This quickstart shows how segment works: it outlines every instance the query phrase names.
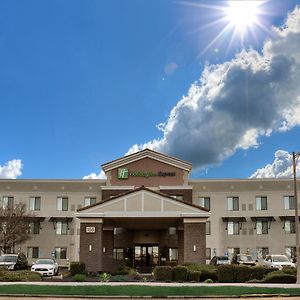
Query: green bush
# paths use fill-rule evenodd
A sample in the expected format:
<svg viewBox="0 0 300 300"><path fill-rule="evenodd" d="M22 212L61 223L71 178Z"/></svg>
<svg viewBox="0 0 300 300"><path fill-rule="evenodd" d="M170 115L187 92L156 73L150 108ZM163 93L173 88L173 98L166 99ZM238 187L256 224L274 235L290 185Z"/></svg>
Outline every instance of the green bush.
<svg viewBox="0 0 300 300"><path fill-rule="evenodd" d="M207 284L213 283L213 280L211 279L207 279L203 282L205 283L209 283Z"/></svg>
<svg viewBox="0 0 300 300"><path fill-rule="evenodd" d="M297 277L296 276L291 274L285 273L282 271L275 271L266 275L264 279L261 281L264 283L296 283L297 279Z"/></svg>
<svg viewBox="0 0 300 300"><path fill-rule="evenodd" d="M262 280L268 273L273 272L274 272L274 268L269 268L262 266L253 266L255 267L251 267L251 273L250 280L252 283L252 280Z"/></svg>
<svg viewBox="0 0 300 300"><path fill-rule="evenodd" d="M36 272L26 271L10 271L1 269L0 274L0 281L3 282L7 281L8 282L15 282L19 281L24 282L41 281L43 280L43 276L40 274Z"/></svg>
<svg viewBox="0 0 300 300"><path fill-rule="evenodd" d="M172 267L168 266L159 266L155 267L155 268L153 272L154 274L154 279L157 281L172 281L173 274Z"/></svg>
<svg viewBox="0 0 300 300"><path fill-rule="evenodd" d="M103 272L105 273L101 273L99 276L99 280L102 282L106 282L110 281L111 275L109 273Z"/></svg>
<svg viewBox="0 0 300 300"><path fill-rule="evenodd" d="M71 276L73 276L77 274L85 274L85 264L82 262L71 262L70 265L70 272Z"/></svg>
<svg viewBox="0 0 300 300"><path fill-rule="evenodd" d="M203 269L201 272L200 278L200 282L204 282L208 279L210 279L214 281L215 282L219 281L218 280L218 275L217 270L215 270Z"/></svg>
<svg viewBox="0 0 300 300"><path fill-rule="evenodd" d="M130 267L124 264L121 264L113 274L114 275L135 275L136 273L136 269Z"/></svg>
<svg viewBox="0 0 300 300"><path fill-rule="evenodd" d="M177 266L173 267L173 280L179 282L183 282L187 281L188 275L188 271L187 267L183 266Z"/></svg>
<svg viewBox="0 0 300 300"><path fill-rule="evenodd" d="M217 271L217 267L216 267L212 265L205 264L193 263L185 263L182 265L187 267L189 271L198 271L202 272L204 270L215 272Z"/></svg>
<svg viewBox="0 0 300 300"><path fill-rule="evenodd" d="M74 281L79 282L85 282L86 280L86 275L84 274L75 274L73 277Z"/></svg>
<svg viewBox="0 0 300 300"><path fill-rule="evenodd" d="M189 271L188 276L188 280L192 282L198 282L200 281L200 277L201 273L200 271Z"/></svg>
<svg viewBox="0 0 300 300"><path fill-rule="evenodd" d="M226 282L237 283L243 283L248 281L254 278L251 278L251 276L252 268L248 266L231 264L232 265L227 265L219 266L218 269L218 276L219 282L226 283Z"/></svg>

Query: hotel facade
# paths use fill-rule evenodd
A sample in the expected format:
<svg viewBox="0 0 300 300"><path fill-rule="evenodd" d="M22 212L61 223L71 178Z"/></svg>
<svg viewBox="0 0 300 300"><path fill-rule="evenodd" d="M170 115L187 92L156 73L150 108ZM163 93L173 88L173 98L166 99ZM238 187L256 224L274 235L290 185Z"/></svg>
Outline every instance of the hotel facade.
<svg viewBox="0 0 300 300"><path fill-rule="evenodd" d="M34 215L30 228L30 239L14 248L16 252L21 251L27 254L30 263L38 258L55 257L60 266L67 266L70 261L83 261L89 272L114 271L122 262L134 267L141 272L149 272L157 265L171 265L192 262L206 263L214 255L232 255L236 253L249 253L259 260L267 254L285 254L293 258L295 254L295 215L292 179L188 179L193 165L176 158L147 149L101 165L108 179L72 180L0 179L0 199L2 207L7 208L19 203L25 203L29 213Z"/></svg>

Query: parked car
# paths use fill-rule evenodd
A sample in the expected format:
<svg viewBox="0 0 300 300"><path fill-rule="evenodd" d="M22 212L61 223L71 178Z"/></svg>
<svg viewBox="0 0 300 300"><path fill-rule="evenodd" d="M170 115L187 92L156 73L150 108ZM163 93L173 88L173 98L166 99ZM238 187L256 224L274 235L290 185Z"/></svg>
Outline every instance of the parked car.
<svg viewBox="0 0 300 300"><path fill-rule="evenodd" d="M210 264L213 265L219 265L230 264L230 261L228 257L226 256L215 256L211 259Z"/></svg>
<svg viewBox="0 0 300 300"><path fill-rule="evenodd" d="M10 270L14 270L14 267L17 261L18 255L16 254L4 254L0 256L0 267L5 267Z"/></svg>
<svg viewBox="0 0 300 300"><path fill-rule="evenodd" d="M280 269L280 270L285 267L291 267L295 268L296 266L295 264L288 259L286 255L267 255L263 262L263 265L267 267Z"/></svg>
<svg viewBox="0 0 300 300"><path fill-rule="evenodd" d="M247 254L235 254L232 259L232 264L240 264L250 266L255 266L256 264L256 263L251 255Z"/></svg>
<svg viewBox="0 0 300 300"><path fill-rule="evenodd" d="M32 265L31 270L39 273L43 275L44 276L53 276L58 274L58 266L57 262L53 259L39 259Z"/></svg>
<svg viewBox="0 0 300 300"><path fill-rule="evenodd" d="M28 267L28 263L26 255L24 253L21 253L17 254L4 254L0 256L0 266L4 266L5 267L9 270L26 270Z"/></svg>

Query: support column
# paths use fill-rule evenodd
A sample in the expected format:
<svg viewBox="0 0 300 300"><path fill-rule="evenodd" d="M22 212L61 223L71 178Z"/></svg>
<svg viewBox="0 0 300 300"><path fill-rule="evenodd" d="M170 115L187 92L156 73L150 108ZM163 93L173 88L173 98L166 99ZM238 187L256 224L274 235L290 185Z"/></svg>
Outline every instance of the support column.
<svg viewBox="0 0 300 300"><path fill-rule="evenodd" d="M183 231L183 241L184 263L190 262L201 263L206 264L206 231L205 233L206 220L199 218L184 218L183 223L184 230Z"/></svg>
<svg viewBox="0 0 300 300"><path fill-rule="evenodd" d="M80 261L85 263L87 272L98 272L102 270L102 234L103 219L99 219L91 221L82 219L80 225Z"/></svg>
<svg viewBox="0 0 300 300"><path fill-rule="evenodd" d="M101 271L110 272L115 271L116 266L114 263L113 259L114 239L114 228L103 228L102 248L102 267Z"/></svg>

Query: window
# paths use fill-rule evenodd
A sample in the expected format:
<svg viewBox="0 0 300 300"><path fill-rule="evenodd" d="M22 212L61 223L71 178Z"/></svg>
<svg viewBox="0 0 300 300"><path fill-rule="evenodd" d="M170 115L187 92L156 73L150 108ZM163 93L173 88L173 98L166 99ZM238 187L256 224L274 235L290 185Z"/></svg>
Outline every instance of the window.
<svg viewBox="0 0 300 300"><path fill-rule="evenodd" d="M267 197L265 196L260 196L256 197L256 210L267 210Z"/></svg>
<svg viewBox="0 0 300 300"><path fill-rule="evenodd" d="M199 206L206 208L206 209L210 210L210 197L199 197Z"/></svg>
<svg viewBox="0 0 300 300"><path fill-rule="evenodd" d="M177 261L178 259L178 249L176 248L169 248L169 261Z"/></svg>
<svg viewBox="0 0 300 300"><path fill-rule="evenodd" d="M184 200L183 197L183 195L172 195L172 197L178 200L182 200L180 201Z"/></svg>
<svg viewBox="0 0 300 300"><path fill-rule="evenodd" d="M295 232L295 221L293 220L285 220L284 225L284 229L285 233L292 234L296 233Z"/></svg>
<svg viewBox="0 0 300 300"><path fill-rule="evenodd" d="M284 196L284 209L287 210L293 210L295 209L295 205L294 196Z"/></svg>
<svg viewBox="0 0 300 300"><path fill-rule="evenodd" d="M124 229L121 227L116 227L118 228L114 228L114 235L119 235L123 233L124 233Z"/></svg>
<svg viewBox="0 0 300 300"><path fill-rule="evenodd" d="M211 248L206 248L206 259L209 260L211 259Z"/></svg>
<svg viewBox="0 0 300 300"><path fill-rule="evenodd" d="M39 197L30 197L29 202L29 209L33 211L40 211L41 202L41 198Z"/></svg>
<svg viewBox="0 0 300 300"><path fill-rule="evenodd" d="M268 234L268 221L256 221L256 231L257 235L266 234Z"/></svg>
<svg viewBox="0 0 300 300"><path fill-rule="evenodd" d="M269 254L269 248L267 247L257 247L256 249L257 255L257 259L265 259L268 254Z"/></svg>
<svg viewBox="0 0 300 300"><path fill-rule="evenodd" d="M169 227L168 230L169 235L174 235L178 232L177 231L176 227Z"/></svg>
<svg viewBox="0 0 300 300"><path fill-rule="evenodd" d="M212 222L208 221L206 223L206 235L210 235L211 233L211 223Z"/></svg>
<svg viewBox="0 0 300 300"><path fill-rule="evenodd" d="M229 220L227 229L228 231L228 235L239 235L239 222L235 221L230 221Z"/></svg>
<svg viewBox="0 0 300 300"><path fill-rule="evenodd" d="M40 232L40 222L31 222L29 225L29 233L32 234L39 234Z"/></svg>
<svg viewBox="0 0 300 300"><path fill-rule="evenodd" d="M88 206L92 205L96 203L96 198L95 197L91 198L92 197L86 197L84 200L84 206Z"/></svg>
<svg viewBox="0 0 300 300"><path fill-rule="evenodd" d="M67 235L68 233L68 223L65 221L58 221L56 224L56 234L59 235Z"/></svg>
<svg viewBox="0 0 300 300"><path fill-rule="evenodd" d="M286 256L290 259L292 259L296 258L296 247L292 246L286 246L285 249Z"/></svg>
<svg viewBox="0 0 300 300"><path fill-rule="evenodd" d="M123 260L124 258L124 249L122 248L114 248L113 251L113 259L116 260Z"/></svg>
<svg viewBox="0 0 300 300"><path fill-rule="evenodd" d="M55 258L58 259L66 259L67 257L67 248L65 247L56 247L55 250Z"/></svg>
<svg viewBox="0 0 300 300"><path fill-rule="evenodd" d="M227 256L230 258L232 258L235 254L239 254L240 252L240 248L230 247L228 248L227 249L228 255L224 255Z"/></svg>
<svg viewBox="0 0 300 300"><path fill-rule="evenodd" d="M2 198L2 208L5 209L13 209L14 203L14 197L10 196L6 197L8 196L6 196Z"/></svg>
<svg viewBox="0 0 300 300"><path fill-rule="evenodd" d="M58 197L57 200L57 210L60 211L68 211L68 198L66 197Z"/></svg>
<svg viewBox="0 0 300 300"><path fill-rule="evenodd" d="M239 209L239 197L227 197L228 205L228 210L231 211L238 211Z"/></svg>
<svg viewBox="0 0 300 300"><path fill-rule="evenodd" d="M39 247L28 247L27 250L27 257L30 258L39 258Z"/></svg>

